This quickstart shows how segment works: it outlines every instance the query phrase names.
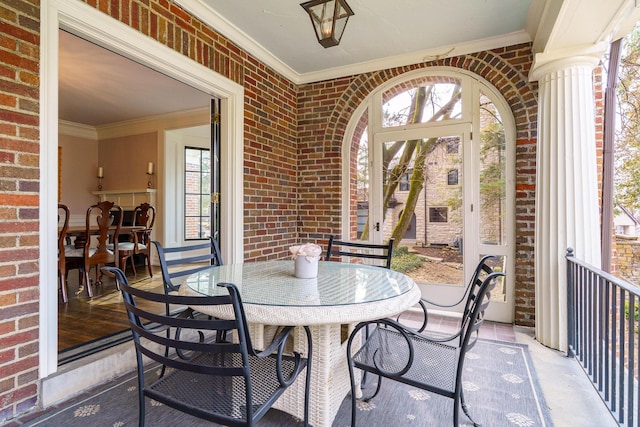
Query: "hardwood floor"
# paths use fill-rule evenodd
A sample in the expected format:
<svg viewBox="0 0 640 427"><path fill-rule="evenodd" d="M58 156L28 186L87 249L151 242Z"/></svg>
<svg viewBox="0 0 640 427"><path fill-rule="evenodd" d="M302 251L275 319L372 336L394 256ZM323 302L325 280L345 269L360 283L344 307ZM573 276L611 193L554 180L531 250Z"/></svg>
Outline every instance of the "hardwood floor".
<svg viewBox="0 0 640 427"><path fill-rule="evenodd" d="M88 354L97 347L104 348L107 338L119 334L126 338L130 337L128 321L121 293L117 290L114 279L104 276L102 285L93 287L94 298L88 298L86 288L78 295L78 278L77 269L69 272L68 283L68 289L69 301L65 305L59 297L58 308L58 349L60 362L67 360L70 352L80 356ZM138 267L136 277L129 268L127 275L129 282L139 287L157 292L163 292L162 277L159 268L153 268L153 278L149 277L146 268ZM158 303L158 312L164 312L164 306Z"/></svg>

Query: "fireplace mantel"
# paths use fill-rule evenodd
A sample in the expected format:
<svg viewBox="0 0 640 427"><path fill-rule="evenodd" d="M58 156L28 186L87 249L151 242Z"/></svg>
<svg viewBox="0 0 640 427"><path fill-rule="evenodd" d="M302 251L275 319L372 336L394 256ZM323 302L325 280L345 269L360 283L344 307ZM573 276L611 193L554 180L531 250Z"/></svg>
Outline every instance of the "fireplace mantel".
<svg viewBox="0 0 640 427"><path fill-rule="evenodd" d="M143 188L145 189L121 190L111 190L95 191L91 193L99 197L101 202L108 200L113 202L122 207L123 210L131 210L142 203L148 203L155 206L156 200L156 194L157 190L155 189Z"/></svg>

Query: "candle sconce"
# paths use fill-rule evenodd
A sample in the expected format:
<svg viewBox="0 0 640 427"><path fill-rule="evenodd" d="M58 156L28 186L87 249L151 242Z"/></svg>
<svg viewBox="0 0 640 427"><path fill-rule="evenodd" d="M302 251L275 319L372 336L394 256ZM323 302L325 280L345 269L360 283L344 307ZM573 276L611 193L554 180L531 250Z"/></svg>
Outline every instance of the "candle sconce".
<svg viewBox="0 0 640 427"><path fill-rule="evenodd" d="M102 166L99 166L97 170L98 186L98 190L101 191L103 187L102 186L102 180L104 177L104 171Z"/></svg>
<svg viewBox="0 0 640 427"><path fill-rule="evenodd" d="M154 174L154 166L153 162L149 162L148 165L147 172L146 172L148 176L148 182L147 184L148 188L152 188L153 186L152 177Z"/></svg>

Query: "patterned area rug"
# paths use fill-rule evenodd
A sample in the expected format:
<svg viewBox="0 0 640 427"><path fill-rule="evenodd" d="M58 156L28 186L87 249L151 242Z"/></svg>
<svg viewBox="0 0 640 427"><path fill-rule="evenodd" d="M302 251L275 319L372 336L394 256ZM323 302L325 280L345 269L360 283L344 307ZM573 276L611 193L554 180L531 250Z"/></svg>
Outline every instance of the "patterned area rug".
<svg viewBox="0 0 640 427"><path fill-rule="evenodd" d="M468 355L464 375L464 390L470 412L476 421L486 427L506 426L528 427L553 425L540 389L526 345L488 340L480 340ZM138 422L137 388L135 374L130 374L37 416L23 425L30 426L107 426L114 427L135 426ZM388 380L383 383L381 394L369 402L358 402L358 426L447 426L452 424L453 400ZM147 400L146 426L172 426L191 427L216 425L181 413L157 403ZM265 427L299 426L303 423L280 411L271 410L258 425ZM334 422L333 427L350 427L351 400L348 395L341 406ZM464 414L460 411L461 426L472 426ZM369 381L371 388L375 381Z"/></svg>

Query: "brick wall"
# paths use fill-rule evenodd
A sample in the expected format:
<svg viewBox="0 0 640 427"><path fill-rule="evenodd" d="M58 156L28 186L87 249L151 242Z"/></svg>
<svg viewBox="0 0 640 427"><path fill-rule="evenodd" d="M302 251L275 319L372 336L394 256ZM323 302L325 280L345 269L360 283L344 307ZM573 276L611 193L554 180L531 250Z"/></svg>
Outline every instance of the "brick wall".
<svg viewBox="0 0 640 427"><path fill-rule="evenodd" d="M0 7L0 120L0 401L0 421L30 408L36 404L38 369L38 294L38 269L39 247L38 227L39 149L39 8L27 2L1 2Z"/></svg>

